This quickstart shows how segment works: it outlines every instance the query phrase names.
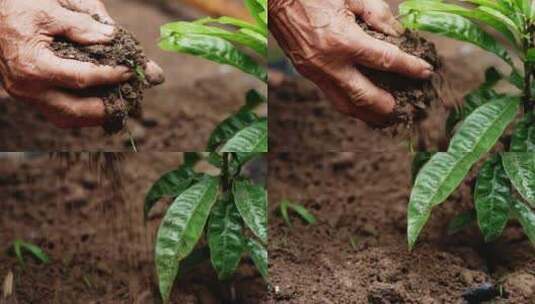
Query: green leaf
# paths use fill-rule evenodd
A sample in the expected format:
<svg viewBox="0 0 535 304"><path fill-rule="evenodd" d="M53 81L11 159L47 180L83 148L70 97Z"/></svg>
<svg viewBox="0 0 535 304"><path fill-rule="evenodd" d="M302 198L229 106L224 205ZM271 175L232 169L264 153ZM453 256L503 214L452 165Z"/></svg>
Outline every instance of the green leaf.
<svg viewBox="0 0 535 304"><path fill-rule="evenodd" d="M262 186L252 184L250 181L244 180L238 180L233 183L232 190L235 202L241 216L248 227L262 242L267 243L268 236L267 227L267 194L265 190Z"/></svg>
<svg viewBox="0 0 535 304"><path fill-rule="evenodd" d="M509 19L505 17L506 20L503 19L504 15L499 12L492 11L490 13L481 8L477 9L470 9L460 6L433 0L411 0L403 2L400 6L400 14L403 15L409 14L412 12L437 12L448 13L468 18L473 20L482 22L490 26L505 36L513 45L517 45L519 33L518 29L514 23Z"/></svg>
<svg viewBox="0 0 535 304"><path fill-rule="evenodd" d="M502 158L502 162L506 172L514 187L525 200L529 203L531 207L535 208L535 153L503 153Z"/></svg>
<svg viewBox="0 0 535 304"><path fill-rule="evenodd" d="M474 198L477 214L478 223L486 242L494 241L501 235L509 219L509 204L512 198L509 181L501 162L499 155L495 155L485 162L480 170L478 175L474 192Z"/></svg>
<svg viewBox="0 0 535 304"><path fill-rule="evenodd" d="M416 178L417 176L422 167L429 161L435 152L416 152L413 159L412 166L412 179L413 185Z"/></svg>
<svg viewBox="0 0 535 304"><path fill-rule="evenodd" d="M532 114L526 115L518 122L512 135L510 150L512 152L535 152L535 120Z"/></svg>
<svg viewBox="0 0 535 304"><path fill-rule="evenodd" d="M492 88L503 76L494 68L489 68L486 72L485 82L477 89L465 96L462 108L452 111L449 116L446 123L446 130L447 134L452 134L454 129L458 123L462 121L476 109L488 101L498 98L500 95L495 92Z"/></svg>
<svg viewBox="0 0 535 304"><path fill-rule="evenodd" d="M219 145L223 144L235 135L241 130L245 128L258 121L259 119L257 115L251 112L244 111L240 111L221 122L214 130L209 138L207 150L210 151L215 151Z"/></svg>
<svg viewBox="0 0 535 304"><path fill-rule="evenodd" d="M410 198L408 210L408 224L407 231L409 248L412 249L431 213L432 208L442 203L458 186L468 173L471 167L486 153L492 148L509 123L513 120L516 114L520 100L515 97L506 97L484 104L468 116L451 142L447 153L436 153L421 170L416 179Z"/></svg>
<svg viewBox="0 0 535 304"><path fill-rule="evenodd" d="M179 195L191 185L194 180L195 175L196 175L189 165L187 166L182 166L178 169L169 172L160 177L151 187L145 198L144 207L144 219L146 220L150 211L159 200L165 197L175 197Z"/></svg>
<svg viewBox="0 0 535 304"><path fill-rule="evenodd" d="M267 28L262 26L255 25L243 20L231 17L223 16L218 18L214 18L208 17L197 20L195 23L200 24L217 23L227 25L231 25L241 29L248 29L256 32L260 34L265 37L267 37Z"/></svg>
<svg viewBox="0 0 535 304"><path fill-rule="evenodd" d="M23 254L24 251L29 253L38 260L42 263L47 263L51 260L42 249L36 245L32 244L32 243L21 240L15 240L13 243L13 249L16 256L20 263L20 264L24 265L24 261Z"/></svg>
<svg viewBox="0 0 535 304"><path fill-rule="evenodd" d="M229 139L221 149L220 152L267 152L268 148L268 124L267 119L263 118L236 133L233 137Z"/></svg>
<svg viewBox="0 0 535 304"><path fill-rule="evenodd" d="M520 101L518 97L505 96L486 103L478 108L465 119L455 136L453 137L449 146L448 152L455 153L471 153L481 155L489 151L496 143L507 127L513 120L517 114Z"/></svg>
<svg viewBox="0 0 535 304"><path fill-rule="evenodd" d="M409 248L412 249L422 229L430 216L432 208L442 203L458 186L462 181L472 166L479 157L470 153L466 153L459 155L443 152L439 152L434 155L420 171L417 177L412 190L408 207L408 223L407 232Z"/></svg>
<svg viewBox="0 0 535 304"><path fill-rule="evenodd" d="M220 200L214 207L208 224L207 233L208 244L210 249L212 264L218 275L219 280L226 280L230 279L238 267L244 247L244 241L242 237L242 226L240 214L237 209L232 200Z"/></svg>
<svg viewBox="0 0 535 304"><path fill-rule="evenodd" d="M163 50L189 54L204 58L221 64L225 64L233 66L241 70L246 73L250 74L267 83L267 72L265 68L258 64L251 58L240 51L231 43L221 38L202 35L190 35L186 36L170 35L168 36L162 36L159 45Z"/></svg>
<svg viewBox="0 0 535 304"><path fill-rule="evenodd" d="M449 223L448 228L448 235L452 235L457 233L463 230L469 226L476 221L476 210L472 209L458 215L452 219Z"/></svg>
<svg viewBox="0 0 535 304"><path fill-rule="evenodd" d="M535 213L527 206L521 202L517 200L513 200L511 209L514 216L520 223L523 228L525 234L527 235L533 246L535 246Z"/></svg>
<svg viewBox="0 0 535 304"><path fill-rule="evenodd" d="M292 225L288 213L288 209L290 209L297 213L303 220L309 224L315 224L317 221L313 214L308 211L305 207L299 204L293 203L288 200L282 200L279 207L281 215L288 226L291 227Z"/></svg>
<svg viewBox="0 0 535 304"><path fill-rule="evenodd" d="M465 41L476 45L496 55L513 67L515 67L505 47L500 44L490 35L482 30L475 24L469 20L461 16L447 13L431 12L416 12L406 15L402 20L405 26L411 29L427 31L462 41Z"/></svg>
<svg viewBox="0 0 535 304"><path fill-rule="evenodd" d="M267 19L262 16L267 13L267 3L265 6L263 1L249 0L245 0L244 2L249 11L259 25L259 26L267 29Z"/></svg>
<svg viewBox="0 0 535 304"><path fill-rule="evenodd" d="M156 239L155 260L161 296L166 304L168 300L172 289L173 283L178 273L180 261L189 255L193 250L202 234L212 207L216 201L218 191L219 179L209 176L205 176L201 181L195 184L178 196L169 208L160 225Z"/></svg>
<svg viewBox="0 0 535 304"><path fill-rule="evenodd" d="M227 41L245 46L260 54L265 54L267 51L267 40L264 36L264 41L258 40L258 38L252 36L238 31L237 32L233 32L217 27L209 26L196 22L189 22L179 21L166 24L161 27L162 37L174 36L183 37L201 35L209 37L214 37L221 38Z"/></svg>
<svg viewBox="0 0 535 304"><path fill-rule="evenodd" d="M268 253L264 246L255 240L251 239L246 239L246 247L249 254L259 272L265 281L268 281Z"/></svg>

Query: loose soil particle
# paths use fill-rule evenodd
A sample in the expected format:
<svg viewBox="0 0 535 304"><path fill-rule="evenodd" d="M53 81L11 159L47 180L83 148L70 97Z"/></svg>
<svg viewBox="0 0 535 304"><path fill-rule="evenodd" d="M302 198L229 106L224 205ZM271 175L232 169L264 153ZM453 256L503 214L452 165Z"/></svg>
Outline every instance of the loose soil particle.
<svg viewBox="0 0 535 304"><path fill-rule="evenodd" d="M141 117L141 102L143 98L143 91L150 86L145 79L143 72L146 66L147 60L139 43L131 33L121 27L116 30L115 38L108 44L88 45L90 46L81 45L65 40L57 40L52 43L51 48L57 55L63 58L72 59L101 65L116 66L120 65L129 67L135 72L135 76L128 81L118 85L94 88L84 91L84 95L101 97L105 105L106 117L103 127L106 132L110 134L118 132L124 128L128 117Z"/></svg>
<svg viewBox="0 0 535 304"><path fill-rule="evenodd" d="M389 152L385 153L280 153L271 155L268 184L270 196L270 279L273 286L269 303L285 304L364 303L418 304L441 303L482 303L475 300L491 299L496 304L533 303L535 256L529 242L516 224L509 225L504 234L492 247L485 246L476 225L453 236L447 236L447 224L455 216L471 207L471 180L466 180L447 202L435 209L414 251L409 253L406 243L406 207L410 192L410 153ZM293 227L289 228L275 211L281 199L291 199L305 205L318 219L317 224L307 225L293 216ZM503 294L494 292L501 287Z"/></svg>
<svg viewBox="0 0 535 304"><path fill-rule="evenodd" d="M396 103L395 109L391 119L382 125L374 126L382 128L399 125L405 125L409 126L416 122L421 120L426 117L426 113L432 103L439 99L438 89L433 83L433 79L424 80L409 78L396 74L388 72L374 70L363 67L357 68L370 79L374 84L390 93L394 96ZM364 22L359 22L360 27L369 35L374 38L388 42L397 46L403 51L414 56L421 58L432 65L435 71L439 71L441 67L441 62L436 52L435 45L410 30L406 30L404 34L399 37L390 36L370 29ZM436 78L439 76L434 76L431 78Z"/></svg>

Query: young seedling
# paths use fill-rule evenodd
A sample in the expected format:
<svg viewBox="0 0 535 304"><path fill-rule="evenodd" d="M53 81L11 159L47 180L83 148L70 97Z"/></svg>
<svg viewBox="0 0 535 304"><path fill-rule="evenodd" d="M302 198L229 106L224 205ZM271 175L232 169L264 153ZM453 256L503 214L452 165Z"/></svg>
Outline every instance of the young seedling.
<svg viewBox="0 0 535 304"><path fill-rule="evenodd" d="M174 199L160 224L155 245L155 261L161 295L164 302L168 302L174 282L181 270L185 270L203 261L207 250L199 243L207 243L211 263L221 281L230 282L243 256L249 256L264 279L267 280L268 270L268 254L265 246L267 242L267 193L263 186L255 184L241 173L242 167L250 160L261 155L261 153L245 153L211 152L207 160L221 171L215 176L199 172L194 169L195 165L202 157L196 153L185 153L185 161L179 168L163 175L150 189L145 199L144 212L145 220L156 203L166 196ZM244 231L246 226L250 233Z"/></svg>
<svg viewBox="0 0 535 304"><path fill-rule="evenodd" d="M42 263L48 263L50 259L42 249L36 245L31 243L18 239L13 242L11 247L20 264L25 267L24 253L28 253Z"/></svg>
<svg viewBox="0 0 535 304"><path fill-rule="evenodd" d="M407 231L409 248L413 248L434 207L443 203L465 178L473 166L480 161L485 161L478 174L473 193L475 217L486 241L492 241L499 237L510 219L516 219L522 226L529 239L535 245L535 194L535 130L533 86L535 55L535 7L531 0L509 0L487 1L473 0L461 1L409 0L400 4L400 11L404 25L411 29L427 31L474 44L481 48L498 56L510 67L511 72L506 75L494 68L489 68L486 72L485 82L476 90L466 96L464 106L450 114L446 124L447 134L453 134L447 152L433 154L416 176L408 207L408 226ZM506 133L509 126L516 121L510 140L503 140L502 154L486 157L488 153ZM503 80L508 81L520 90L515 93L499 94L493 88L497 82ZM464 215L451 225L452 232L464 227L471 217ZM506 39L502 44L485 30L492 28ZM470 6L457 5L452 2L469 2ZM514 56L522 63L520 67L516 66Z"/></svg>
<svg viewBox="0 0 535 304"><path fill-rule="evenodd" d="M281 215L288 227L292 227L292 223L289 216L288 211L289 209L292 210L300 216L306 223L311 224L316 223L316 219L313 214L308 211L305 207L299 204L294 203L288 200L282 200L278 208Z"/></svg>
<svg viewBox="0 0 535 304"><path fill-rule="evenodd" d="M163 50L194 55L221 64L233 66L267 83L267 74L265 63L261 64L255 59L245 53L245 49L254 52L263 62L267 60L268 31L267 26L267 0L244 0L245 3L256 23L251 23L231 17L205 18L192 22L185 22L181 21L166 24L161 27L161 37L159 45ZM266 117L260 117L254 113L255 108L266 101L265 97L253 90L246 95L246 103L238 112L221 122L212 133L206 151L235 152L267 152L268 146L268 130Z"/></svg>

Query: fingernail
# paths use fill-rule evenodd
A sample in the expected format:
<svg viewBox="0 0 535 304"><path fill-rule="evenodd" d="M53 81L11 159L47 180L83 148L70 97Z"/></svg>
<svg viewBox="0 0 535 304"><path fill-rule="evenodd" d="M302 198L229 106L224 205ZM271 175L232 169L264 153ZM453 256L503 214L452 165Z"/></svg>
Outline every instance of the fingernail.
<svg viewBox="0 0 535 304"><path fill-rule="evenodd" d="M397 21L393 21L392 26L392 27L396 33L396 36L401 36L405 31L404 27Z"/></svg>
<svg viewBox="0 0 535 304"><path fill-rule="evenodd" d="M106 25L102 24L100 27L100 33L107 37L112 38L115 36L115 32L116 30L114 26Z"/></svg>
<svg viewBox="0 0 535 304"><path fill-rule="evenodd" d="M420 58L419 59L420 63L425 69L430 70L434 70L434 68L431 64L424 60Z"/></svg>
<svg viewBox="0 0 535 304"><path fill-rule="evenodd" d="M434 75L435 72L432 70L427 69L422 72L422 77L425 78L429 78L433 75Z"/></svg>

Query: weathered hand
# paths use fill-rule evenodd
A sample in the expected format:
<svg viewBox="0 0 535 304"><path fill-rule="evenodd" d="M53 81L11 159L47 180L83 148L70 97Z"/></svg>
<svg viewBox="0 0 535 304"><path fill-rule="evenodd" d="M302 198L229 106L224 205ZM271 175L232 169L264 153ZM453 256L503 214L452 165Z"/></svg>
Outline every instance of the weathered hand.
<svg viewBox="0 0 535 304"><path fill-rule="evenodd" d="M374 69L393 72L416 78L429 78L433 73L433 67L423 60L403 52L396 46L369 36L361 29L356 21L357 17L374 29L390 35L399 36L404 30L394 17L387 4L380 0L269 0L269 25L271 31L298 71L316 84L339 111L373 124L382 124L394 110L395 100L390 94L374 85L361 73L354 66L359 65Z"/></svg>
<svg viewBox="0 0 535 304"><path fill-rule="evenodd" d="M93 44L110 42L113 38L115 28L112 20L100 0L0 0L0 71L4 87L9 94L18 99L28 101L44 114L51 122L60 127L82 127L103 125L105 113L103 102L97 97L79 97L64 89L82 89L94 86L120 83L129 79L133 73L126 67L111 67L57 57L49 47L56 36L61 36L80 44ZM162 70L151 61L147 66L146 76L149 81L162 82ZM92 18L95 13L107 24L101 23Z"/></svg>

